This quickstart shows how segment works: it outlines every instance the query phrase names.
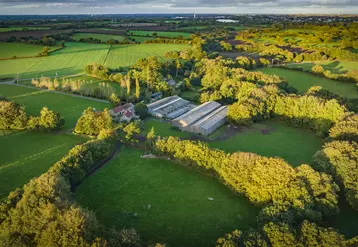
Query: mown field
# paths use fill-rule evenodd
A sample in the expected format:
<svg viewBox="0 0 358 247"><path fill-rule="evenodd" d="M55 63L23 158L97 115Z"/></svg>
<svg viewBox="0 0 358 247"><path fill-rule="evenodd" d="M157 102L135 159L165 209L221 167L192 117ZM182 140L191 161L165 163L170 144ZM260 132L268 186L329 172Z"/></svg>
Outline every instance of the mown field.
<svg viewBox="0 0 358 247"><path fill-rule="evenodd" d="M10 58L14 56L20 57L35 56L39 54L37 53L41 53L44 46L40 45L25 44L17 43L5 43L1 42L0 45L0 58ZM50 51L54 49L59 48L57 47L49 47Z"/></svg>
<svg viewBox="0 0 358 247"><path fill-rule="evenodd" d="M115 40L122 41L126 38L124 36L116 35L103 34L91 33L75 33L72 37L74 40L78 41L83 38L85 39L90 38L90 37L95 39L99 39L103 42L107 42L107 41L112 39Z"/></svg>
<svg viewBox="0 0 358 247"><path fill-rule="evenodd" d="M279 68L263 68L258 70L268 74L272 74L277 75L286 79L288 83L297 89L301 92L306 92L310 87L315 86L320 86L333 92L344 97L351 98L358 98L358 92L356 87L354 83L342 82L321 77L317 76L304 72L297 71Z"/></svg>
<svg viewBox="0 0 358 247"><path fill-rule="evenodd" d="M189 33L184 32L180 32L158 31L129 31L129 34L133 36L153 36L153 33L157 33L157 36L164 37L172 38L176 38L180 35L184 37L189 38L191 34Z"/></svg>
<svg viewBox="0 0 358 247"><path fill-rule="evenodd" d="M255 226L258 209L253 206L243 197L233 194L229 189L222 185L214 178L208 177L167 160L151 159L141 159L142 151L134 148L122 147L121 152L115 158L86 180L79 186L76 192L76 200L83 206L95 211L99 219L109 227L114 226L119 227L134 227L144 239L149 240L153 243L160 241L175 246L210 246L222 235L235 229L245 229ZM215 201L210 201L207 197L212 197Z"/></svg>
<svg viewBox="0 0 358 247"><path fill-rule="evenodd" d="M46 171L57 161L62 157L75 145L85 141L83 138L69 134L45 133L20 131L8 133L4 132L0 132L0 147L1 151L0 160L0 199L4 198L13 190L22 186L33 178L40 175Z"/></svg>
<svg viewBox="0 0 358 247"><path fill-rule="evenodd" d="M111 48L105 61L105 66L112 68L116 68L122 66L128 66L134 64L139 58L154 56L163 57L166 52L170 51L174 51L182 50L189 47L188 45L178 44L136 44L134 45L115 45L111 46Z"/></svg>
<svg viewBox="0 0 358 247"><path fill-rule="evenodd" d="M112 106L108 103L105 103L87 99L76 97L70 95L66 95L30 88L12 85L0 85L0 95L2 95L13 101L17 102L21 105L25 106L25 110L31 115L38 115L43 106L47 106L49 109L54 110L60 113L65 120L65 128L69 129L74 127L77 120L85 109L90 106L94 108L99 109L109 108Z"/></svg>
<svg viewBox="0 0 358 247"><path fill-rule="evenodd" d="M83 73L85 66L90 63L97 62L113 68L116 68L120 66L128 66L133 64L140 58L152 56L163 56L167 51L180 50L188 47L187 45L165 44L152 44L130 45L113 45L109 51L109 45L105 44L93 44L69 42L64 49L51 53L48 57L32 58L9 60L4 60L0 61L0 78L14 78L18 72L22 78L27 78L45 76L65 75Z"/></svg>

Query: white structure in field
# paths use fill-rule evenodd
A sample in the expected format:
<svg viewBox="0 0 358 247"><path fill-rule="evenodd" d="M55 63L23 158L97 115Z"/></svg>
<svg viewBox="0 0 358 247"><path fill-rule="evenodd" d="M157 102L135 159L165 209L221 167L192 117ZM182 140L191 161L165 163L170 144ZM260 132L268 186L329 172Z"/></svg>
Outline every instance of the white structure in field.
<svg viewBox="0 0 358 247"><path fill-rule="evenodd" d="M178 127L180 130L205 135L209 135L226 122L227 106L223 106L215 101L207 102L201 105L197 106L190 104L190 102L181 98L177 96L171 96L147 105L150 114L153 116L162 118L165 117L173 120L171 121L173 126Z"/></svg>

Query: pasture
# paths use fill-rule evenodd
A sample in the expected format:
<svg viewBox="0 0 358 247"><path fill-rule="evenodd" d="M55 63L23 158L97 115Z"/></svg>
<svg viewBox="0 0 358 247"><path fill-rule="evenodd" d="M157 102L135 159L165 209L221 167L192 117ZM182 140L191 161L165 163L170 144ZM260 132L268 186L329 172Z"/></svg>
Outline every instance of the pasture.
<svg viewBox="0 0 358 247"><path fill-rule="evenodd" d="M75 145L84 141L84 138L78 136L67 134L33 132L32 132L20 131L22 132L0 132L0 147L1 151L0 160L0 199L5 197L13 190L22 186L33 178L38 176L45 172L50 167L62 157ZM3 88L0 88L1 93Z"/></svg>
<svg viewBox="0 0 358 247"><path fill-rule="evenodd" d="M316 76L312 74L304 72L291 70L287 69L277 68L262 68L258 70L268 74L277 75L286 79L290 85L296 88L300 92L306 92L310 87L315 86L320 86L332 92L344 97L351 98L358 98L358 93L356 87L354 83L344 82L329 79L322 77Z"/></svg>
<svg viewBox="0 0 358 247"><path fill-rule="evenodd" d="M112 39L115 40L122 41L126 38L124 36L116 35L103 34L93 33L76 33L71 37L75 40L78 41L83 38L85 39L90 38L99 39L103 42L107 42L107 41Z"/></svg>
<svg viewBox="0 0 358 247"><path fill-rule="evenodd" d="M166 243L172 246L211 246L218 237L235 229L247 229L255 226L258 209L253 206L243 197L234 194L227 188L215 179L186 168L167 160L157 159L141 159L143 151L123 146L121 151L116 157L94 174L88 178L78 187L75 195L76 199L83 207L87 207L95 212L100 221L109 227L134 227L144 239L153 243L158 242ZM212 201L207 199L210 197L215 199Z"/></svg>
<svg viewBox="0 0 358 247"><path fill-rule="evenodd" d="M5 43L1 42L0 45L0 58L10 58L14 56L19 57L35 56L42 52L42 50L44 46L40 45L25 44L17 43ZM53 47L50 47L50 51L54 49Z"/></svg>
<svg viewBox="0 0 358 247"><path fill-rule="evenodd" d="M22 78L27 78L43 76L55 76L56 74L60 76L82 73L87 64L95 62L114 68L121 66L128 66L133 64L140 58L152 56L163 56L167 51L180 50L190 46L186 45L172 44L152 44L130 45L113 45L110 50L110 45L104 44L92 44L68 42L65 48L51 53L48 57L30 58L11 60L0 60L0 78L14 78L18 72Z"/></svg>
<svg viewBox="0 0 358 247"><path fill-rule="evenodd" d="M292 127L285 123L277 120L270 120L254 124L249 127L241 127L235 131L236 133L229 134L228 138L224 140L215 140L207 142L209 147L216 148L232 153L239 151L256 153L263 156L272 157L281 157L293 166L297 166L301 164L309 164L314 154L321 149L322 139L318 137L312 132L305 130ZM213 135L217 138L221 136L214 132ZM221 130L225 133L226 130Z"/></svg>
<svg viewBox="0 0 358 247"><path fill-rule="evenodd" d="M154 128L156 135L157 136L164 137L173 136L183 138L187 138L191 137L194 133L184 132L177 129L173 128L171 124L167 122L165 122L159 119L158 119L151 118L144 121L144 126L142 134L145 136L148 134L152 127L153 128Z"/></svg>
<svg viewBox="0 0 358 247"><path fill-rule="evenodd" d="M129 34L132 36L153 36L153 33L156 33L158 37L176 38L180 35L186 38L189 38L191 34L190 33L182 32L178 32L160 31L129 31Z"/></svg>
<svg viewBox="0 0 358 247"><path fill-rule="evenodd" d="M143 42L148 40L152 40L156 38L152 37L149 37L137 36L130 36L128 37L136 42L142 43Z"/></svg>
<svg viewBox="0 0 358 247"><path fill-rule="evenodd" d="M14 85L0 85L0 95L4 96L13 101L21 105L25 106L25 110L31 115L37 116L42 108L42 107L46 106L50 109L58 112L62 115L60 116L65 119L65 129L70 129L74 127L77 120L85 109L90 106L94 108L99 109L109 108L112 106L110 104L82 98L42 90L30 88L23 87Z"/></svg>
<svg viewBox="0 0 358 247"><path fill-rule="evenodd" d="M134 64L138 59L153 56L163 57L166 52L171 51L177 51L182 50L189 47L188 45L178 44L137 44L133 45L112 45L105 61L104 65L111 68L115 68L128 66Z"/></svg>

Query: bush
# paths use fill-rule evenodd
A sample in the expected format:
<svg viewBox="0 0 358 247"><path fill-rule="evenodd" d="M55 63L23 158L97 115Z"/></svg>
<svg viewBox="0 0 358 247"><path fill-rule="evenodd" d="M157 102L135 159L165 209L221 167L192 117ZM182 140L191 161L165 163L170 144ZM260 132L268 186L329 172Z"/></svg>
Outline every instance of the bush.
<svg viewBox="0 0 358 247"><path fill-rule="evenodd" d="M148 114L148 109L146 105L147 104L141 103L137 103L135 106L135 114L139 116L142 119L146 118Z"/></svg>
<svg viewBox="0 0 358 247"><path fill-rule="evenodd" d="M25 113L24 108L17 104L13 102L5 100L1 99L3 100L0 100L0 129L3 130L22 130L26 128L28 119L26 112Z"/></svg>
<svg viewBox="0 0 358 247"><path fill-rule="evenodd" d="M112 118L110 114L108 109L104 109L104 111L102 112L96 112L90 107L88 107L83 113L82 115L77 122L74 132L79 134L83 134L93 136L98 136L102 129L103 130L107 130L112 129Z"/></svg>

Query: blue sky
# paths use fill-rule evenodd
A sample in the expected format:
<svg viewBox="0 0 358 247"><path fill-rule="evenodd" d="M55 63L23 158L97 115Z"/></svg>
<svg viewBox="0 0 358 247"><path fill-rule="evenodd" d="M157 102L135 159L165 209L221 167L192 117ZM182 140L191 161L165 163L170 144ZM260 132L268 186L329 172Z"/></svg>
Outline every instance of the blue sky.
<svg viewBox="0 0 358 247"><path fill-rule="evenodd" d="M228 13L233 14L256 13L298 14L303 13L321 13L358 14L358 0L0 0L0 14L110 14L133 13Z"/></svg>

